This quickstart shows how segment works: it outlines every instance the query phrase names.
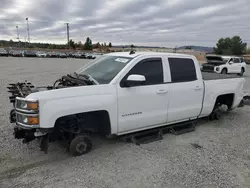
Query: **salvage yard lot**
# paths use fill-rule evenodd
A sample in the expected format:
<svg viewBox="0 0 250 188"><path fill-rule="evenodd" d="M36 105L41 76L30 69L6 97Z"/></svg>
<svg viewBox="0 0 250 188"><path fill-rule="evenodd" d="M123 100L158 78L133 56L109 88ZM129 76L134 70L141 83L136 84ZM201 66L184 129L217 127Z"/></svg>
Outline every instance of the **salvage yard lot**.
<svg viewBox="0 0 250 188"><path fill-rule="evenodd" d="M204 188L221 187L231 188L240 187L250 187L250 130L249 126L250 118L250 105L225 114L219 121L210 122L206 120L200 120L199 125L195 132L188 133L178 136L166 134L163 140L143 145L137 146L131 143L126 143L117 139L112 140L108 140L101 138L94 140L94 149L89 153L79 157L72 157L66 152L64 147L57 143L50 144L49 151L47 155L40 151L38 141L32 142L27 145L22 144L20 140L14 140L12 133L12 125L9 123L8 114L11 108L8 98L8 94L6 88L8 84L26 80L30 81L35 85L50 85L61 76L75 71L88 61L83 59L44 59L1 57L0 62L0 179L0 188L10 187L27 188L44 187L48 188L53 187L90 187L124 188L128 187L132 188L137 187L172 187L189 188L200 187ZM244 76L246 79L245 89L250 91L250 68L248 65L247 72Z"/></svg>

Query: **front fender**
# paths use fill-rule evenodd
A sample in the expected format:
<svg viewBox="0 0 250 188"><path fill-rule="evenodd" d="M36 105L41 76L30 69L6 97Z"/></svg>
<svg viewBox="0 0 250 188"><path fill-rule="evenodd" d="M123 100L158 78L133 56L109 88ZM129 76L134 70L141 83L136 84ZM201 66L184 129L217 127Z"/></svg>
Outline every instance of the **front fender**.
<svg viewBox="0 0 250 188"><path fill-rule="evenodd" d="M109 113L110 119L111 129L111 133L113 134L117 133L117 103L116 98L114 95L110 94L101 94L103 95L98 95L80 96L65 98L53 99L44 101L40 101L40 127L43 128L53 128L57 119L60 117L79 113L88 112L94 111L105 110Z"/></svg>

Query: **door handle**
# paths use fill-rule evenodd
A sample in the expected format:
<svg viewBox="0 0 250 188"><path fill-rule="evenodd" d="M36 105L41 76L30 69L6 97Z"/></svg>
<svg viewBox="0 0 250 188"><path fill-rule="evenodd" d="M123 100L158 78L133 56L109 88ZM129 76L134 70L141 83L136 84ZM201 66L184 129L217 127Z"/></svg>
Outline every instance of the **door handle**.
<svg viewBox="0 0 250 188"><path fill-rule="evenodd" d="M163 94L167 93L167 91L163 89L161 89L155 92L158 94Z"/></svg>
<svg viewBox="0 0 250 188"><path fill-rule="evenodd" d="M193 89L197 91L203 89L199 86L197 86Z"/></svg>

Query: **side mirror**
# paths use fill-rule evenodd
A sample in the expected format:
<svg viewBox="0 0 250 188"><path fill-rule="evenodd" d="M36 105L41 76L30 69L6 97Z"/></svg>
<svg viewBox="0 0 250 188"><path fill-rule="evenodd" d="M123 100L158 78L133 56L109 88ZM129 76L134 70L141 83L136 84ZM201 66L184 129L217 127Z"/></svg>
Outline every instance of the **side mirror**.
<svg viewBox="0 0 250 188"><path fill-rule="evenodd" d="M129 75L127 79L124 81L123 85L126 87L130 87L142 85L144 82L145 84L146 79L145 76L141 75L133 74L131 75Z"/></svg>
<svg viewBox="0 0 250 188"><path fill-rule="evenodd" d="M230 65L233 64L233 61L230 61L229 63Z"/></svg>

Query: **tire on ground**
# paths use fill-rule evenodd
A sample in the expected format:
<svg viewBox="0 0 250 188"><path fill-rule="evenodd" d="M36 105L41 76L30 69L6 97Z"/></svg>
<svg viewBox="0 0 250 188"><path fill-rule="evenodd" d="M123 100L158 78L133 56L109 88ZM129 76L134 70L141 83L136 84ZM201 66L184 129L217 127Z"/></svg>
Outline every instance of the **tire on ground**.
<svg viewBox="0 0 250 188"><path fill-rule="evenodd" d="M227 69L225 68L223 68L221 72L221 74L227 74Z"/></svg>
<svg viewBox="0 0 250 188"><path fill-rule="evenodd" d="M72 140L70 144L69 149L70 154L74 156L78 156L88 153L92 148L92 142L89 136L85 135L80 135L78 136L77 136Z"/></svg>

